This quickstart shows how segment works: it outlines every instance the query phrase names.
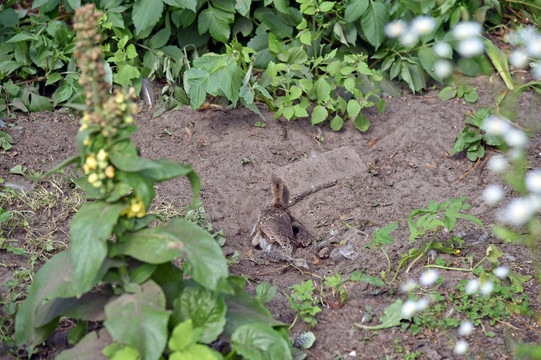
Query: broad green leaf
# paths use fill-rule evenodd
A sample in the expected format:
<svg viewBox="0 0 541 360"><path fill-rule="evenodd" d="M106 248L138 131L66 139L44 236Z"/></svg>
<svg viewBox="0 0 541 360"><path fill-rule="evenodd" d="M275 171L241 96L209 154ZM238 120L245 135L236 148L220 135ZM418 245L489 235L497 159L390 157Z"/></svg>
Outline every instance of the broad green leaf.
<svg viewBox="0 0 541 360"><path fill-rule="evenodd" d="M486 52L495 68L510 91L514 90L514 83L510 74L509 69L507 58L506 54L493 44L491 40L485 37L484 42Z"/></svg>
<svg viewBox="0 0 541 360"><path fill-rule="evenodd" d="M236 0L235 8L239 14L240 14L244 17L248 17L251 5L252 0Z"/></svg>
<svg viewBox="0 0 541 360"><path fill-rule="evenodd" d="M126 87L132 84L132 79L139 78L141 75L137 68L129 64L124 64L119 66L119 69L117 73L113 75L114 82L122 86L122 87Z"/></svg>
<svg viewBox="0 0 541 360"><path fill-rule="evenodd" d="M70 349L62 351L55 359L58 360L105 360L110 359L101 353L107 346L113 342L113 340L105 328L89 333L79 341L77 345Z"/></svg>
<svg viewBox="0 0 541 360"><path fill-rule="evenodd" d="M196 12L197 0L164 0L164 4L165 3L172 6L183 7L190 10L195 13Z"/></svg>
<svg viewBox="0 0 541 360"><path fill-rule="evenodd" d="M369 4L369 0L351 0L345 9L344 19L348 22L353 22L359 18L364 14L367 9Z"/></svg>
<svg viewBox="0 0 541 360"><path fill-rule="evenodd" d="M34 277L33 281L28 290L28 295L18 311L15 320L15 337L19 345L28 344L37 344L43 342L51 334L54 329L47 329L37 328L35 321L36 309L44 300L58 297L63 298L74 297L77 293L76 285L72 278L73 268L70 256L70 251L66 250L55 255L41 267Z"/></svg>
<svg viewBox="0 0 541 360"><path fill-rule="evenodd" d="M403 62L401 72L402 79L407 82L410 88L414 93L426 87L426 74L423 69L421 65L417 64L412 64L408 62Z"/></svg>
<svg viewBox="0 0 541 360"><path fill-rule="evenodd" d="M383 245L388 245L394 243L394 240L389 234L397 228L398 224L395 222L393 222L380 229L373 232L374 240L377 243Z"/></svg>
<svg viewBox="0 0 541 360"><path fill-rule="evenodd" d="M177 177L186 175L194 171L190 164L183 164L173 161L166 159L160 159L152 162L155 166L151 168L144 170L144 174L152 179L156 181L163 181L172 179Z"/></svg>
<svg viewBox="0 0 541 360"><path fill-rule="evenodd" d="M146 30L155 26L160 19L163 11L163 4L162 0L137 0L133 3L132 18L136 31L136 35Z"/></svg>
<svg viewBox="0 0 541 360"><path fill-rule="evenodd" d="M322 12L327 12L331 10L334 7L335 3L336 2L328 1L324 1L320 3L318 7L321 13Z"/></svg>
<svg viewBox="0 0 541 360"><path fill-rule="evenodd" d="M213 95L217 95L216 90L216 86L210 80L210 74L208 71L199 69L192 67L185 72L184 76L189 86L188 93L189 98L190 96L190 103L193 110L199 108L204 102L206 98L207 93Z"/></svg>
<svg viewBox="0 0 541 360"><path fill-rule="evenodd" d="M198 19L198 30L201 35L207 32L215 39L223 43L227 43L230 35L230 25L234 20L234 14L214 7L208 4L208 8L200 12Z"/></svg>
<svg viewBox="0 0 541 360"><path fill-rule="evenodd" d="M387 6L374 0L370 0L367 9L362 16L361 21L361 27L369 43L374 46L376 51L385 39L384 28L389 21L389 12Z"/></svg>
<svg viewBox="0 0 541 360"><path fill-rule="evenodd" d="M73 278L78 296L90 290L95 283L95 279L107 253L107 246L106 242L117 222L120 213L126 205L119 203L109 204L103 201L84 203L77 213L73 218L70 228L71 246L71 256L73 264Z"/></svg>
<svg viewBox="0 0 541 360"><path fill-rule="evenodd" d="M354 123L355 127L360 131L362 132L366 132L368 129L370 125L370 123L368 119L361 113L359 113L359 115L355 118Z"/></svg>
<svg viewBox="0 0 541 360"><path fill-rule="evenodd" d="M139 157L136 148L131 141L132 140L127 139L116 143L112 146L109 152L109 156L111 161L115 167L123 171L130 172L135 172L139 171L159 168L160 164Z"/></svg>
<svg viewBox="0 0 541 360"><path fill-rule="evenodd" d="M50 99L44 96L39 95L31 93L30 98L30 103L28 107L28 108L31 112L50 111L52 110L52 107Z"/></svg>
<svg viewBox="0 0 541 360"><path fill-rule="evenodd" d="M199 331L195 331L192 319L187 319L175 326L172 333L168 343L169 348L173 351L184 351L199 341L201 332Z"/></svg>
<svg viewBox="0 0 541 360"><path fill-rule="evenodd" d="M447 86L442 89L439 94L439 99L443 101L447 101L455 97L456 95L456 90L451 87L452 86Z"/></svg>
<svg viewBox="0 0 541 360"><path fill-rule="evenodd" d="M212 73L211 78L218 86L217 86L230 101L236 106L236 102L238 101L240 90L242 84L242 80L245 75L238 65L234 61L226 66L220 68Z"/></svg>
<svg viewBox="0 0 541 360"><path fill-rule="evenodd" d="M243 357L247 359L269 359L283 360L292 359L289 345L279 332L270 327L262 324L255 323L253 324L246 324L241 326L233 333L231 347L235 351Z"/></svg>
<svg viewBox="0 0 541 360"><path fill-rule="evenodd" d="M312 34L310 30L306 29L304 29L300 34L299 39L302 44L307 45L311 45L312 39Z"/></svg>
<svg viewBox="0 0 541 360"><path fill-rule="evenodd" d="M486 252L486 256L488 260L492 263L493 263L499 260L497 259L503 255L503 254L495 245L491 244L490 244L487 249Z"/></svg>
<svg viewBox="0 0 541 360"><path fill-rule="evenodd" d="M158 32L154 35L152 37L149 44L151 49L158 49L166 45L170 37L171 33L171 28L169 27L165 27Z"/></svg>
<svg viewBox="0 0 541 360"><path fill-rule="evenodd" d="M511 281L511 286L512 290L516 293L521 293L525 290L524 289L522 285L527 281L533 277L529 275L523 275L515 271L510 270L508 276Z"/></svg>
<svg viewBox="0 0 541 360"><path fill-rule="evenodd" d="M19 33L15 35L6 41L8 43L15 43L23 41L37 41L40 39L34 34L28 33L22 32L24 33Z"/></svg>
<svg viewBox="0 0 541 360"><path fill-rule="evenodd" d="M402 314L403 300L398 298L396 301L384 310L384 315L380 319L380 324L373 326L368 326L360 324L354 324L357 326L364 329L373 330L378 330L398 326L401 324L401 320L408 319Z"/></svg>
<svg viewBox="0 0 541 360"><path fill-rule="evenodd" d="M314 108L311 115L311 119L312 125L314 125L322 122L326 120L328 113L327 109L324 106L318 105L314 107Z"/></svg>
<svg viewBox="0 0 541 360"><path fill-rule="evenodd" d="M177 317L181 321L191 319L195 327L203 329L199 341L205 343L210 343L218 338L222 332L225 324L226 305L221 295L198 286L189 286L182 291L181 295L174 303L174 309L173 318Z"/></svg>
<svg viewBox="0 0 541 360"><path fill-rule="evenodd" d="M317 100L322 102L328 100L330 97L331 87L329 83L327 82L323 76L321 76L316 82L315 84Z"/></svg>
<svg viewBox="0 0 541 360"><path fill-rule="evenodd" d="M349 281L357 281L364 282L377 286L384 286L385 284L381 279L371 276L361 273L363 272L357 271L353 271L348 280Z"/></svg>
<svg viewBox="0 0 541 360"><path fill-rule="evenodd" d="M183 219L173 219L167 224L133 233L123 235L111 250L111 255L129 255L141 261L156 264L167 262L184 255L191 267L193 279L209 289L215 289L220 280L228 276L227 264L221 248L209 233L190 221Z"/></svg>
<svg viewBox="0 0 541 360"><path fill-rule="evenodd" d="M343 126L344 122L342 118L338 115L337 115L331 120L330 125L331 129L335 131L339 131Z"/></svg>
<svg viewBox="0 0 541 360"><path fill-rule="evenodd" d="M358 100L354 99L350 99L347 104L347 108L348 116L350 119L356 118L359 114L361 110L361 106Z"/></svg>
<svg viewBox="0 0 541 360"><path fill-rule="evenodd" d="M121 343L130 345L137 349L144 359L153 360L158 360L166 347L168 334L167 328L170 312L165 309L165 296L161 288L154 281L150 280L141 286L141 292L134 294L126 293L111 301L105 307L105 311L107 318L104 323L106 328L114 340Z"/></svg>
<svg viewBox="0 0 541 360"><path fill-rule="evenodd" d="M436 74L433 70L434 64L438 59L434 53L432 49L425 46L422 46L418 51L419 60L423 68L431 77L435 79L441 83L444 80Z"/></svg>
<svg viewBox="0 0 541 360"><path fill-rule="evenodd" d="M470 103L474 103L478 101L479 97L477 91L473 90L472 91L465 93L464 97L466 101L467 101Z"/></svg>

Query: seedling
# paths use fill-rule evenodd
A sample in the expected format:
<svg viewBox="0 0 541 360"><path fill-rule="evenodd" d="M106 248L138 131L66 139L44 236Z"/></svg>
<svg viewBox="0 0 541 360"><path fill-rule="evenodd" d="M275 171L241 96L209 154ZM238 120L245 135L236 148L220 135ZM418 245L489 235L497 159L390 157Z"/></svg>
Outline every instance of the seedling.
<svg viewBox="0 0 541 360"><path fill-rule="evenodd" d="M313 293L316 289L313 284L312 280L308 280L298 285L294 285L290 288L294 290L288 298L292 309L297 313L293 322L289 329L291 329L299 316L311 327L314 327L317 323L317 319L313 318L317 313L321 312L321 308L315 305L316 301L313 297Z"/></svg>

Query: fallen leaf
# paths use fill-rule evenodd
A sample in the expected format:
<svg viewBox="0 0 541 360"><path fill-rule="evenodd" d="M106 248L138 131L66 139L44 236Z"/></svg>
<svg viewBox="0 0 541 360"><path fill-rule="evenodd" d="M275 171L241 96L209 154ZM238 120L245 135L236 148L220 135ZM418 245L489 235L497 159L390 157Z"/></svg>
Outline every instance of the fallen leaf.
<svg viewBox="0 0 541 360"><path fill-rule="evenodd" d="M380 138L376 138L372 140L367 144L370 146L370 147L377 143L377 142L379 139Z"/></svg>
<svg viewBox="0 0 541 360"><path fill-rule="evenodd" d="M436 165L432 164L427 162L426 165L428 167L434 169L436 168Z"/></svg>

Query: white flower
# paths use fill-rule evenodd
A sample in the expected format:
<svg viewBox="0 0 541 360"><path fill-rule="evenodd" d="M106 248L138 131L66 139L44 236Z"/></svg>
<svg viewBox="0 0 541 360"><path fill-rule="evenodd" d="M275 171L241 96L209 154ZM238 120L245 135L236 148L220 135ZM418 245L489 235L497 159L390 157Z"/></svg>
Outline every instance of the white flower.
<svg viewBox="0 0 541 360"><path fill-rule="evenodd" d="M508 130L504 136L504 139L507 144L511 147L518 147L523 148L527 143L528 139L525 133L521 130L520 130L513 127Z"/></svg>
<svg viewBox="0 0 541 360"><path fill-rule="evenodd" d="M503 214L504 221L505 221L513 225L519 226L524 224L530 220L534 212L534 209L530 200L525 198L516 198L509 203L506 208Z"/></svg>
<svg viewBox="0 0 541 360"><path fill-rule="evenodd" d="M415 45L418 41L419 40L418 35L416 32L412 31L408 31L407 33L403 34L400 38L400 42L402 46L409 47Z"/></svg>
<svg viewBox="0 0 541 360"><path fill-rule="evenodd" d="M533 26L529 26L522 28L518 33L519 40L522 44L526 44L532 41L534 41L537 36L537 32L534 28Z"/></svg>
<svg viewBox="0 0 541 360"><path fill-rule="evenodd" d="M462 322L458 329L458 334L461 336L466 336L470 335L473 331L474 327L472 322L468 321L463 321L465 322Z"/></svg>
<svg viewBox="0 0 541 360"><path fill-rule="evenodd" d="M420 279L420 283L425 286L429 286L433 285L438 278L438 272L435 270L429 269L421 274Z"/></svg>
<svg viewBox="0 0 541 360"><path fill-rule="evenodd" d="M478 37L472 37L459 41L457 50L462 56L467 58L482 54L484 50L484 45L482 40Z"/></svg>
<svg viewBox="0 0 541 360"><path fill-rule="evenodd" d="M407 28L407 24L405 21L401 20L396 20L391 22L390 22L384 27L384 31L387 37L392 38L396 38L402 35L406 32Z"/></svg>
<svg viewBox="0 0 541 360"><path fill-rule="evenodd" d="M520 49L516 49L510 54L509 59L510 64L514 67L518 69L523 69L527 67L528 65L528 61L529 59L527 54L524 50Z"/></svg>
<svg viewBox="0 0 541 360"><path fill-rule="evenodd" d="M531 71L532 75L535 79L541 80L541 61L538 61L531 64L530 65L532 69Z"/></svg>
<svg viewBox="0 0 541 360"><path fill-rule="evenodd" d="M451 75L451 74L453 70L453 66L451 62L447 60L437 60L434 64L433 66L433 70L436 75L441 78L446 78Z"/></svg>
<svg viewBox="0 0 541 360"><path fill-rule="evenodd" d="M440 57L448 58L452 56L452 47L446 42L439 42L433 46L433 49L434 53Z"/></svg>
<svg viewBox="0 0 541 360"><path fill-rule="evenodd" d="M501 136L505 134L510 129L511 125L501 117L495 115L491 115L485 119L482 123L481 128L485 131L487 135L492 136Z"/></svg>
<svg viewBox="0 0 541 360"><path fill-rule="evenodd" d="M506 267L504 266L500 266L493 270L495 276L496 276L501 279L503 279L507 277L509 273L509 269Z"/></svg>
<svg viewBox="0 0 541 360"><path fill-rule="evenodd" d="M470 280L466 286L465 290L467 294L471 295L475 293L479 290L479 281L476 279L472 279L474 280Z"/></svg>
<svg viewBox="0 0 541 360"><path fill-rule="evenodd" d="M416 302L416 312L420 312L424 310L428 307L429 303L429 298L427 297L425 297Z"/></svg>
<svg viewBox="0 0 541 360"><path fill-rule="evenodd" d="M429 34L434 30L436 24L433 18L428 16L418 16L412 21L411 26L412 30L416 32L417 34L421 36Z"/></svg>
<svg viewBox="0 0 541 360"><path fill-rule="evenodd" d="M499 203L503 198L505 194L501 186L499 185L494 184L486 187L486 188L483 192L483 199L484 197L486 203L490 205L493 205Z"/></svg>
<svg viewBox="0 0 541 360"><path fill-rule="evenodd" d="M458 355L462 355L466 353L468 349L468 344L467 342L463 340L459 340L455 345L454 349L454 353Z"/></svg>
<svg viewBox="0 0 541 360"><path fill-rule="evenodd" d="M530 195L528 199L529 199L531 205L534 211L540 211L541 209L541 195L537 194L534 194Z"/></svg>
<svg viewBox="0 0 541 360"><path fill-rule="evenodd" d="M537 59L541 58L541 36L538 35L534 37L531 40L526 43L526 50L530 56Z"/></svg>
<svg viewBox="0 0 541 360"><path fill-rule="evenodd" d="M482 28L481 24L477 22L472 21L470 22L460 22L454 27L452 31L454 38L458 40L462 40L470 38L480 36Z"/></svg>
<svg viewBox="0 0 541 360"><path fill-rule="evenodd" d="M494 285L492 281L486 281L481 285L480 289L480 293L485 296L489 296L492 292L494 288Z"/></svg>
<svg viewBox="0 0 541 360"><path fill-rule="evenodd" d="M527 189L531 192L536 194L540 194L541 192L541 170L537 169L538 170L533 170L528 172L525 179L525 184Z"/></svg>
<svg viewBox="0 0 541 360"><path fill-rule="evenodd" d="M402 310L402 314L407 318L411 318L415 313L417 308L416 301L412 300L407 300L403 305Z"/></svg>
<svg viewBox="0 0 541 360"><path fill-rule="evenodd" d="M405 281L407 282L401 284L401 290L404 292L408 293L413 291L417 288L417 284L414 280L410 279L409 279Z"/></svg>
<svg viewBox="0 0 541 360"><path fill-rule="evenodd" d="M488 164L488 168L495 173L500 173L507 169L508 165L508 163L504 155L499 154L494 156L489 160Z"/></svg>

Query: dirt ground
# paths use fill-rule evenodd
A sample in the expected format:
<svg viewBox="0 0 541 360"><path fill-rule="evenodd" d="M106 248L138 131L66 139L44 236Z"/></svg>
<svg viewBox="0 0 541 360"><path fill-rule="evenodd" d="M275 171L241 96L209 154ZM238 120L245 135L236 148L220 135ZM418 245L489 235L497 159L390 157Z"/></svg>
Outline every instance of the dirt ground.
<svg viewBox="0 0 541 360"><path fill-rule="evenodd" d="M254 293L257 283L266 282L278 286L279 290L268 306L277 319L289 324L295 317L285 294L291 294L290 286L312 278L319 285L324 277L340 273L344 278L356 270L378 277L388 264L381 251L365 248L373 231L396 220L400 227L392 234L396 242L386 248L395 270L401 255L419 243L408 244L409 231L405 220L411 210L426 207L430 200L440 201L465 196L472 206L468 211L482 220L486 226L480 227L467 222L459 223L449 236L461 234L464 240L463 254L474 253L477 260L482 259L489 244L495 244L503 253L501 263L524 275L533 275L529 251L521 246L501 242L489 233L489 225L495 222L496 211L484 203L481 195L484 187L498 181L481 162L470 172L474 165L462 153L449 158L455 136L464 126L464 113L493 105L494 93L487 77L472 79L480 95L479 103L472 105L456 99L445 102L438 100L438 91L429 91L422 96L406 94L400 99L387 99L387 109L382 115L371 109L364 112L372 124L366 133L359 133L349 121L340 132L334 132L326 126L314 127L306 120L283 123L272 120L272 114L265 112L265 128L253 126L259 117L245 109L192 111L187 108L153 118L148 111L137 116L140 129L133 138L143 156L150 159L167 158L192 164L202 181L201 201L215 229L223 229L227 240L223 248L226 255L240 253L240 261L230 267L231 273L249 278L248 290ZM297 251L296 256L305 257L311 270L302 270L282 263L264 262L255 258L257 251L251 245L250 233L260 210L271 203L270 184L271 175L289 168L286 184L295 182L294 164L320 157L329 152L344 147L352 149L360 158L365 167L361 172L346 168L335 183L309 192L291 207L292 214L304 224L317 243L336 236L338 243L351 234L343 221L360 230L349 243L355 246L351 256L322 259L315 265L313 254L318 244ZM452 349L457 338L456 329L431 331L423 328L416 336L397 327L377 332L359 329L355 323L375 325L386 307L406 295L364 283L346 284L350 297L341 309L326 307L316 317L318 324L312 329L317 339L313 347L307 351L309 359L357 358L366 359L402 358L395 345L399 343L407 351L420 351L422 359L455 359ZM22 183L22 177L8 174L11 167L20 164L40 172L76 153L74 138L79 126L78 119L61 113L42 113L18 117L13 128L7 130L15 140L14 148L0 156L0 176L7 182ZM515 316L493 326L484 321L485 330L496 335L488 338L479 326L467 339L470 344L469 357L480 359L509 359L515 342L539 343L539 329L531 319ZM191 192L186 179L177 179L159 185L157 195L180 206L189 204ZM540 98L526 92L516 108L526 121L523 125L530 126L539 120ZM529 154L533 167L541 167L541 137L538 131L530 140ZM440 271L445 278L441 291L454 289L459 279L472 277L459 272ZM534 310L539 307L535 300L537 288L533 279L525 283L525 291L532 300ZM409 278L417 279L423 268L419 263L407 275L401 269L397 283ZM464 267L464 257L440 255L455 266ZM306 331L306 325L298 319L290 334ZM9 253L0 250L1 263L13 261ZM67 236L59 232L59 240L66 241ZM64 221L65 233L69 223ZM463 315L453 314L461 320ZM3 269L0 276L7 276Z"/></svg>

